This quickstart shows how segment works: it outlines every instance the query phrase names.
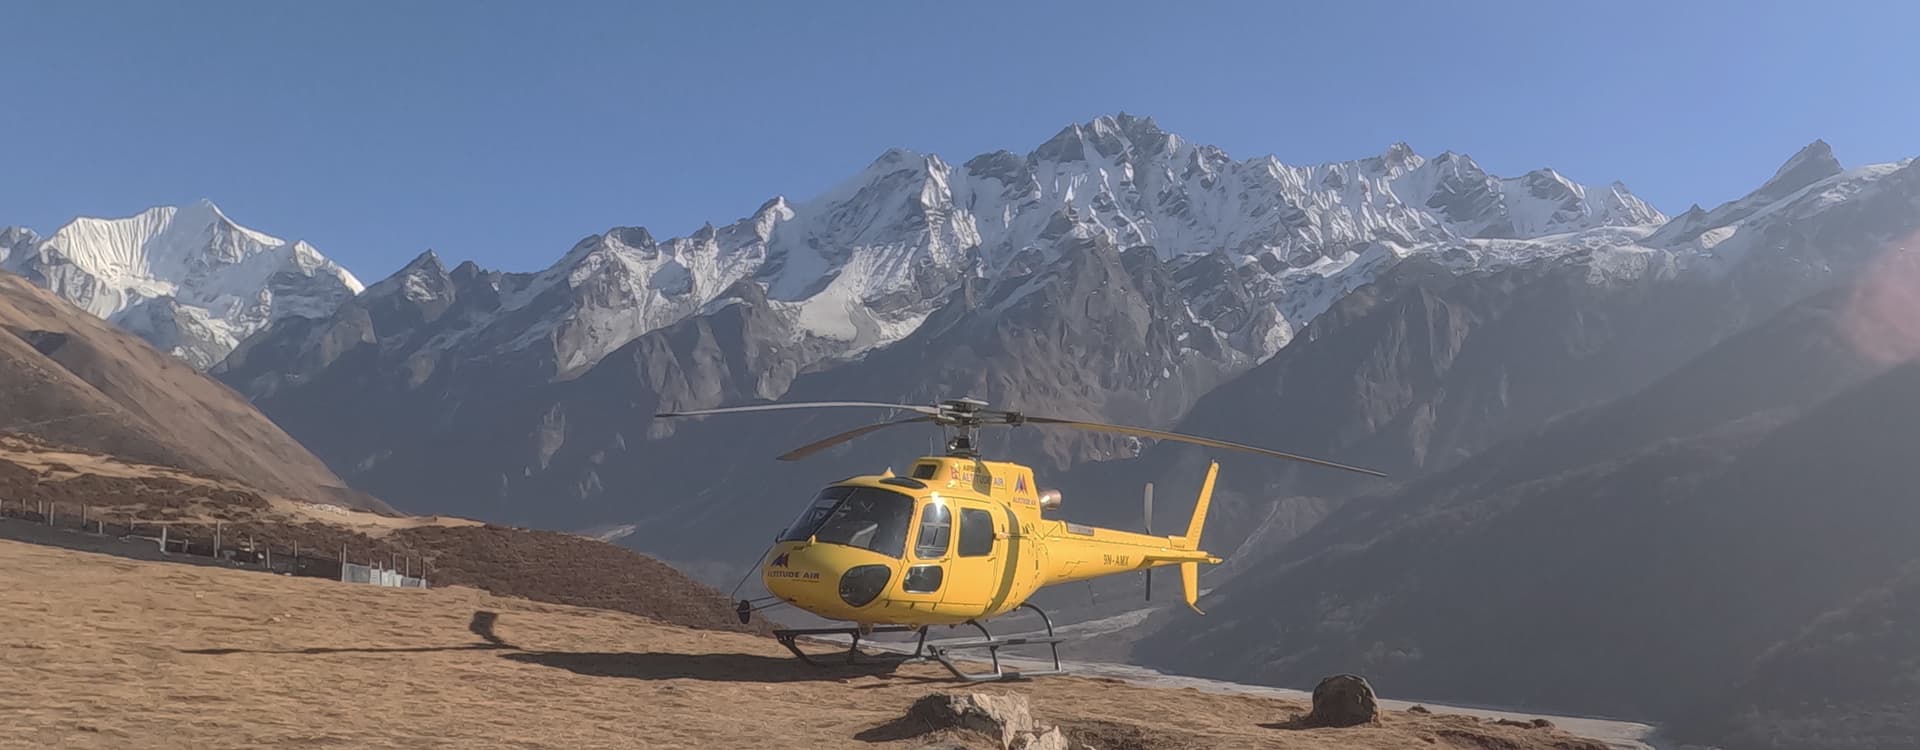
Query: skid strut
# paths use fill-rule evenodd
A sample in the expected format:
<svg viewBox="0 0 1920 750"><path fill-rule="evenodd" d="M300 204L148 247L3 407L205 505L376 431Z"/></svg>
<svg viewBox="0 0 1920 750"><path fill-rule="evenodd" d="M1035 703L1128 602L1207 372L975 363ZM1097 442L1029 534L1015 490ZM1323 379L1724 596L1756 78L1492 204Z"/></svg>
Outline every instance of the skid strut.
<svg viewBox="0 0 1920 750"><path fill-rule="evenodd" d="M1043 610L1029 603L1022 603L1021 608L1031 609L1041 616L1046 630L1046 636L1028 637L996 638L979 621L968 621L983 634L982 640L926 645L925 650L956 676L969 682L986 682L1065 674L1058 655L1058 644L1066 639L1055 634L1050 618ZM1046 644L1051 652L1052 669L1022 671L1003 669L998 652L1001 647ZM964 671L952 658L951 652L981 648L987 649L993 668L993 673L977 673Z"/></svg>
<svg viewBox="0 0 1920 750"><path fill-rule="evenodd" d="M861 629L850 627L829 628L783 629L774 631L774 635L779 642L802 661L810 665L823 667L831 665L822 663L800 649L796 642L797 638L822 635L846 635L851 637L851 642L847 650L845 663L850 664L858 663L860 639L863 635ZM864 634L908 632L919 632L920 638L914 653L905 659L922 658L927 634L927 628L901 625L871 627ZM895 657L893 661L901 660Z"/></svg>

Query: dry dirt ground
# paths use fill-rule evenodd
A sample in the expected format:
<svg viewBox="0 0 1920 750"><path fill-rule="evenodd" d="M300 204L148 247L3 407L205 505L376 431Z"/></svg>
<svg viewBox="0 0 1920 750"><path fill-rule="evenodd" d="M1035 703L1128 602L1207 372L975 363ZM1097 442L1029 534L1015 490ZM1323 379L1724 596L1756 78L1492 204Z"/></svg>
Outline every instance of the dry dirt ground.
<svg viewBox="0 0 1920 750"><path fill-rule="evenodd" d="M129 747L904 748L922 745L899 720L913 700L934 691L966 690L929 665L821 671L797 664L765 636L686 629L623 613L532 602L459 587L425 590L389 589L228 569L148 562L10 541L0 545L0 748L125 748ZM1272 699L1141 687L1095 678L1042 678L1037 681L974 689L1028 694L1037 718L1110 748L1420 748L1581 749L1598 747L1551 729L1514 727L1462 716L1392 713L1380 727L1297 730L1286 725L1305 705Z"/></svg>

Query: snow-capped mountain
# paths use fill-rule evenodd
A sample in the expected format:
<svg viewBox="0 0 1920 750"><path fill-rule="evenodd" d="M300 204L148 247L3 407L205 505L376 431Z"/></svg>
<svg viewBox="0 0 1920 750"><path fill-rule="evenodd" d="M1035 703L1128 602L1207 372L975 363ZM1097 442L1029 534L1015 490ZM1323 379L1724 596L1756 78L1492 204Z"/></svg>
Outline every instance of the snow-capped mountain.
<svg viewBox="0 0 1920 750"><path fill-rule="evenodd" d="M0 269L20 274L91 313L110 320L202 370L220 361L245 337L284 317L324 317L363 288L354 276L303 241L288 242L247 228L230 220L212 203L204 200L185 207L158 206L131 217L112 219L78 218L43 240L23 228L0 229Z"/></svg>
<svg viewBox="0 0 1920 750"><path fill-rule="evenodd" d="M448 352L481 340L496 354L532 352L562 378L577 374L628 342L708 309L741 280L761 285L773 309L790 322L793 339L826 357L844 359L893 343L912 333L963 278L1014 279L1049 264L1062 236L1100 236L1117 248L1148 246L1186 278L1231 276L1242 293L1223 305L1220 288L1192 289L1214 334L1254 359L1267 357L1339 294L1366 282L1387 260L1480 238L1529 239L1607 227L1652 227L1666 218L1621 185L1590 188L1544 168L1513 179L1489 175L1468 157L1449 152L1428 160L1401 143L1374 158L1298 167L1268 157L1240 160L1159 129L1151 120L1122 114L1068 127L1025 156L1003 151L980 155L956 166L939 156L892 149L831 190L799 203L777 196L740 221L661 242L644 228L622 227L586 239L541 273L503 275L498 309L433 342ZM1456 252L1453 256L1471 265L1480 255Z"/></svg>

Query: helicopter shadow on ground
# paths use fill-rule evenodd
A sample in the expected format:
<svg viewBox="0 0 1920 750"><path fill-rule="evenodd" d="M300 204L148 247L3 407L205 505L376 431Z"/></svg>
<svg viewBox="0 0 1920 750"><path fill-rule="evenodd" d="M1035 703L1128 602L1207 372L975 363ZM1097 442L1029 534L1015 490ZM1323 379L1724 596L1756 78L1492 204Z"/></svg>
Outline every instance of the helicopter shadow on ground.
<svg viewBox="0 0 1920 750"><path fill-rule="evenodd" d="M466 651L502 651L501 658L528 664L568 670L585 676L656 680L689 679L724 682L786 682L842 680L860 677L879 677L908 680L927 680L921 677L894 674L901 660L882 658L857 663L811 666L789 657L728 653L691 654L670 652L577 652L528 650L508 642L493 632L499 614L489 611L475 611L467 628L480 642L439 646L384 647L317 647L286 649L213 648L182 650L182 653L216 656L248 653L289 655L388 654Z"/></svg>
<svg viewBox="0 0 1920 750"><path fill-rule="evenodd" d="M774 683L842 680L863 677L917 680L917 676L895 675L898 662L868 662L822 666L810 666L788 657L725 653L690 654L667 652L636 652L614 653L517 651L500 655L508 660L568 670L585 676L657 680L688 679L722 682L755 682Z"/></svg>

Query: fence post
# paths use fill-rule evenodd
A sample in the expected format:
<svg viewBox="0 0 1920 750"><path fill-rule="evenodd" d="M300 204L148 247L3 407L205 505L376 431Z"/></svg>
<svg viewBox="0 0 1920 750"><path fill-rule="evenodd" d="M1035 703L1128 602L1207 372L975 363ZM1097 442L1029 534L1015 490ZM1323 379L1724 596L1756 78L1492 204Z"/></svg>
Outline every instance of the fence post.
<svg viewBox="0 0 1920 750"><path fill-rule="evenodd" d="M160 543L160 548L163 554L167 553L168 539L168 526L162 524L161 528Z"/></svg>
<svg viewBox="0 0 1920 750"><path fill-rule="evenodd" d="M219 559L220 544L221 538L221 522L216 521L215 528L213 534L212 551L212 555L215 560Z"/></svg>
<svg viewBox="0 0 1920 750"><path fill-rule="evenodd" d="M87 518L88 512L88 508L87 504L83 503L81 504L80 519L80 526L83 531Z"/></svg>
<svg viewBox="0 0 1920 750"><path fill-rule="evenodd" d="M270 573L272 570L271 549L269 544L265 550L265 564L266 568Z"/></svg>

